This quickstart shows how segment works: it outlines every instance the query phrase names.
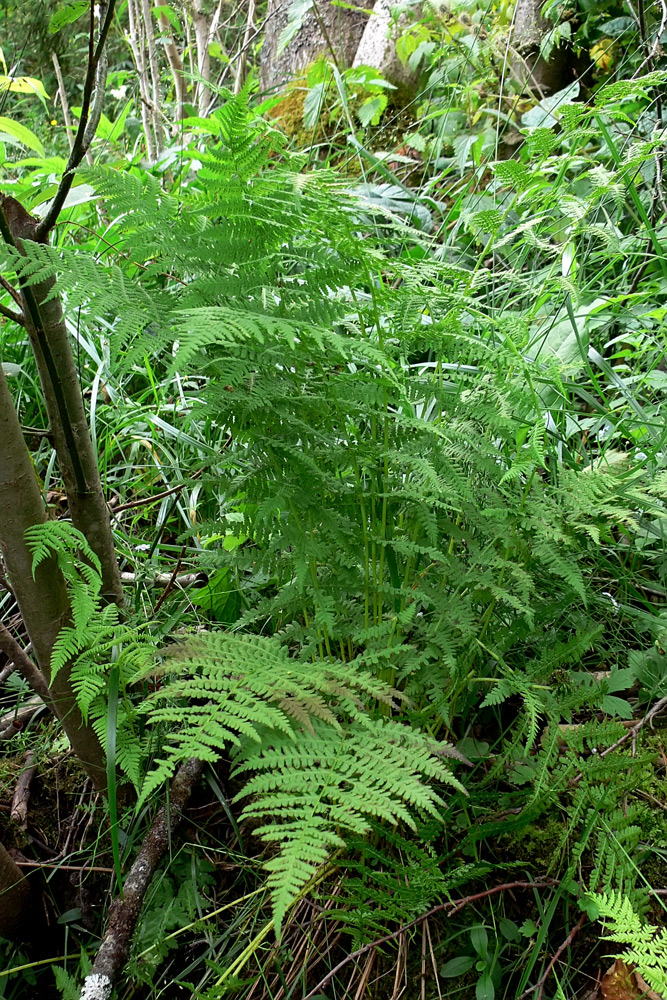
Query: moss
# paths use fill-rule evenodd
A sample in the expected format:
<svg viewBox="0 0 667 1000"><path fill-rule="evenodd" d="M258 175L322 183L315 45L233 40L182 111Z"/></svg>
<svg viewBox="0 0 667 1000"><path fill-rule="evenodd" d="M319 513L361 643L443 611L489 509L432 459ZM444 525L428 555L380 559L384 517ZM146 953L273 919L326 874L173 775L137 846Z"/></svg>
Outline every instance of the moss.
<svg viewBox="0 0 667 1000"><path fill-rule="evenodd" d="M535 823L501 838L501 847L502 853L512 857L519 861L524 861L532 867L543 872L548 871L557 861L563 847L565 836L565 824L555 817L541 819L539 825Z"/></svg>

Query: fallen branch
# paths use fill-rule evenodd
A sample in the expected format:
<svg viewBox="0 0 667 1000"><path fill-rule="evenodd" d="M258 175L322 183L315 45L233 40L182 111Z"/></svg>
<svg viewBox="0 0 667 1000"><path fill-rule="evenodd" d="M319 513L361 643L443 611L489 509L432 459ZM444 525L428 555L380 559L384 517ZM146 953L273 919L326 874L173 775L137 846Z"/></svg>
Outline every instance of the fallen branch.
<svg viewBox="0 0 667 1000"><path fill-rule="evenodd" d="M33 764L34 752L28 751L25 755L25 762L14 792L10 813L10 820L18 824L21 830L25 831L27 827L27 817L31 786L33 779L37 772L37 766Z"/></svg>
<svg viewBox="0 0 667 1000"><path fill-rule="evenodd" d="M586 915L584 912L580 917L577 923L572 929L565 940L560 946L548 964L546 970L534 986L529 987L519 996L518 1000L522 1000L532 993L537 991L537 1000L542 1000L545 984L557 962L563 953L570 945L577 934L582 927L586 919Z"/></svg>
<svg viewBox="0 0 667 1000"><path fill-rule="evenodd" d="M127 571L123 571L120 575L123 583L142 583L148 586L164 587L170 585L182 588L193 586L203 587L207 584L209 579L207 574L201 571L197 572L185 573L174 576L168 573L158 573L151 577L145 578L133 572Z"/></svg>
<svg viewBox="0 0 667 1000"><path fill-rule="evenodd" d="M170 845L172 836L180 821L202 769L202 762L192 757L180 767L171 783L169 799L159 810L124 883L122 898L116 898L111 907L108 924L90 974L86 976L82 989L80 1000L106 1000L110 997L115 977L126 961L133 932L142 907L145 894L157 867Z"/></svg>
<svg viewBox="0 0 667 1000"><path fill-rule="evenodd" d="M346 965L350 962L355 961L370 951L398 937L414 927L418 926L436 914L448 910L450 917L469 904L502 892L517 889L523 890L530 889L539 889L559 884L557 880L551 879L546 879L536 882L516 881L495 886L481 892L437 905L425 913L400 927L395 931L360 948L345 957L305 996L303 1000L310 1000L323 989L334 976Z"/></svg>
<svg viewBox="0 0 667 1000"><path fill-rule="evenodd" d="M659 714L667 708L667 695L658 701L637 723L630 728L613 744L598 754L598 758L603 758L618 748L631 737L634 750L638 734L645 725L650 722ZM578 784L581 780L584 772L580 772L572 779L574 784Z"/></svg>

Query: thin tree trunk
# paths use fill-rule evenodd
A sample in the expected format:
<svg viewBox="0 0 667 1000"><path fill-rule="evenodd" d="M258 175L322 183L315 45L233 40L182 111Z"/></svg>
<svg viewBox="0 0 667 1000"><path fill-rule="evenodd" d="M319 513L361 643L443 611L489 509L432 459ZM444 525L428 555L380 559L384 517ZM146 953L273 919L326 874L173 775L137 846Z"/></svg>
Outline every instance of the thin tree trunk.
<svg viewBox="0 0 667 1000"><path fill-rule="evenodd" d="M0 937L19 942L38 936L44 929L44 916L39 905L39 901L29 881L23 874L3 845L0 843Z"/></svg>
<svg viewBox="0 0 667 1000"><path fill-rule="evenodd" d="M146 47L148 59L148 65L150 72L154 131L156 139L156 148L158 157L163 152L165 145L164 129L162 119L162 104L160 90L160 78L155 37L151 10L149 0L141 0L143 17L143 24L146 41Z"/></svg>
<svg viewBox="0 0 667 1000"><path fill-rule="evenodd" d="M130 46L137 73L142 122L146 143L146 152L149 163L154 163L157 158L156 145L156 140L153 129L153 118L145 57L145 41L141 26L142 22L137 0L128 0L129 31L126 37Z"/></svg>
<svg viewBox="0 0 667 1000"><path fill-rule="evenodd" d="M211 82L211 70L209 49L210 35L210 22L204 10L201 0L192 0L190 8L195 35L197 52L197 70L202 79L197 83L196 96L199 116L206 117L211 101L210 89L206 86Z"/></svg>
<svg viewBox="0 0 667 1000"><path fill-rule="evenodd" d="M396 50L396 29L393 24L390 0L376 0L372 13L368 19L353 61L353 66L367 65L379 70L383 77L396 86L399 92L399 98L402 103L407 102L416 92L419 75L408 65L403 65L399 59ZM397 28L398 34L421 16L421 5L401 15Z"/></svg>
<svg viewBox="0 0 667 1000"><path fill-rule="evenodd" d="M42 346L29 309L24 303L26 326L36 359L60 470L63 478L73 523L85 536L100 561L102 572L102 595L105 600L122 606L124 601L109 516L87 420L77 372L59 297L51 297L55 283L53 278L30 287L38 303L42 326L57 371L61 389L65 400L73 441L69 441ZM30 216L14 198L3 198L3 205L10 229L20 251L22 239L34 239L37 220Z"/></svg>
<svg viewBox="0 0 667 1000"><path fill-rule="evenodd" d="M247 53L254 28L255 9L256 10L255 0L248 0L248 10L245 30L239 53L235 76L234 89L234 93L238 94L244 85L247 73Z"/></svg>
<svg viewBox="0 0 667 1000"><path fill-rule="evenodd" d="M186 102L188 89L187 82L185 77L182 59L172 33L170 23L162 11L159 16L160 25L164 33L163 43L166 56L169 63L174 84L176 106L175 115L175 122L180 122L185 116L184 106ZM159 10L163 5L160 0L155 0L155 5Z"/></svg>
<svg viewBox="0 0 667 1000"><path fill-rule="evenodd" d="M47 521L41 491L3 371L0 365L0 441L2 445L2 460L0 464L0 542L4 563L39 666L50 687L53 703L74 751L97 787L103 789L106 785L105 757L95 731L83 722L70 681L69 669L65 666L59 671L52 684L50 666L53 646L61 628L70 621L70 607L65 582L54 558L44 561L32 573L32 557L25 542L25 529Z"/></svg>

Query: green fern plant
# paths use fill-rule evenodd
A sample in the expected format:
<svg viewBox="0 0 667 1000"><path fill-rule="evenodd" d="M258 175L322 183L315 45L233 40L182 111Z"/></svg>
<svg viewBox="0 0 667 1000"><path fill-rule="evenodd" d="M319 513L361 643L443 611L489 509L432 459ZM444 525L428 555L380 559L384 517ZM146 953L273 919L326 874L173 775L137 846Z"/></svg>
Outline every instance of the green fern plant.
<svg viewBox="0 0 667 1000"><path fill-rule="evenodd" d="M597 911L603 922L604 933L607 940L626 946L622 958L629 964L634 965L651 988L661 995L667 993L667 930L648 924L635 912L629 899L618 890L589 896L593 909Z"/></svg>
<svg viewBox="0 0 667 1000"><path fill-rule="evenodd" d="M278 851L266 864L278 929L289 905L331 853L345 848L347 837L367 834L372 820L414 828L417 817L439 818L444 802L440 790L446 786L464 792L463 787L444 763L443 757L462 757L445 743L438 743L394 718L372 719L362 707L370 699L392 706L397 693L360 667L342 663L306 663L290 658L275 639L218 632L198 635L169 649L162 683L137 708L150 727L161 727L166 739L161 759L157 760L142 786L140 804L173 773L178 764L192 755L213 762L231 751L235 774L247 780L236 800L248 800L241 818L253 823L257 835Z"/></svg>

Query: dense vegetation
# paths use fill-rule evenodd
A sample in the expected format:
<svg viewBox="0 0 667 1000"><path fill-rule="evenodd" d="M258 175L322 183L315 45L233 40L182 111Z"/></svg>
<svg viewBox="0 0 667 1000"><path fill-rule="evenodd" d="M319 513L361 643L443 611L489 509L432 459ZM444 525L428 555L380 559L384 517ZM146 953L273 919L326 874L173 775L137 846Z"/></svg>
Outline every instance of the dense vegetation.
<svg viewBox="0 0 667 1000"><path fill-rule="evenodd" d="M395 9L391 48L410 77L395 87L378 66L343 66L332 47L289 82L260 90L264 8L198 2L166 5L62 2L3 5L0 130L0 699L0 997L237 998L241 1000L586 997L614 1000L666 996L667 760L660 712L667 706L665 323L667 212L663 179L664 9L546 4L531 72L512 34L520 4L463 3ZM312 2L291 3L280 45L285 49L313 14ZM538 62L560 77L557 90L537 75Z"/></svg>

